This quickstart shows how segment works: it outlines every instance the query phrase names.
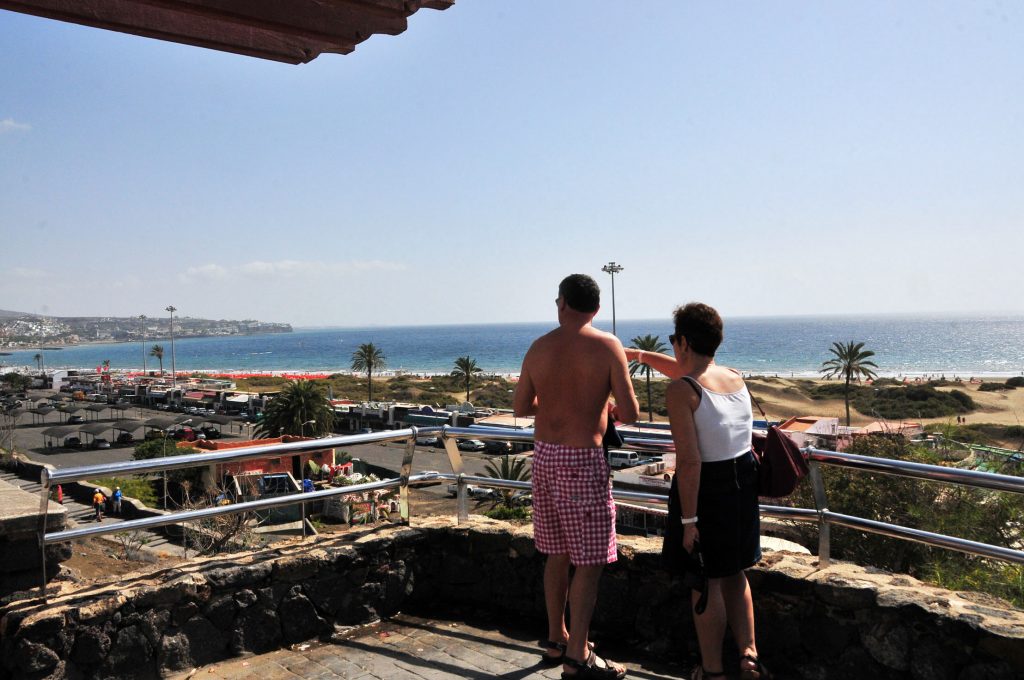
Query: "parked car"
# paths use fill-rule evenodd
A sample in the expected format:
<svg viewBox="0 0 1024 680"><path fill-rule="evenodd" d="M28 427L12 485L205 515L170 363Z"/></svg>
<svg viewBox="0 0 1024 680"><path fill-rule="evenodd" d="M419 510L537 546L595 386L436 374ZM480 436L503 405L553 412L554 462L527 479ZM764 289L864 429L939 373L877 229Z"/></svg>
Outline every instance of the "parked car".
<svg viewBox="0 0 1024 680"><path fill-rule="evenodd" d="M475 498L479 500L495 497L499 493L497 490L471 485L467 485L467 495L471 498ZM447 491L448 496L453 497L457 496L458 485L456 483L448 484Z"/></svg>
<svg viewBox="0 0 1024 680"><path fill-rule="evenodd" d="M626 467L632 467L640 464L640 458L638 453L634 451L614 449L609 451L608 460L610 467L614 469Z"/></svg>
<svg viewBox="0 0 1024 680"><path fill-rule="evenodd" d="M90 445L90 448L95 449L107 449L111 448L110 442L104 438L98 437L94 438Z"/></svg>
<svg viewBox="0 0 1024 680"><path fill-rule="evenodd" d="M168 433L170 437L177 440L190 441L194 441L196 438L196 433L191 427L185 426L171 431Z"/></svg>
<svg viewBox="0 0 1024 680"><path fill-rule="evenodd" d="M435 436L427 436L423 437L416 438L416 444L424 446L436 446L439 438Z"/></svg>
<svg viewBox="0 0 1024 680"><path fill-rule="evenodd" d="M201 433L208 439L217 439L222 437L222 433L218 428L214 427L207 426L201 428Z"/></svg>
<svg viewBox="0 0 1024 680"><path fill-rule="evenodd" d="M64 438L63 446L67 448L80 448L81 444L81 438L74 436Z"/></svg>
<svg viewBox="0 0 1024 680"><path fill-rule="evenodd" d="M121 444L129 444L134 442L134 437L132 433L128 432L121 432L117 438L116 443Z"/></svg>
<svg viewBox="0 0 1024 680"><path fill-rule="evenodd" d="M85 422L84 417L77 415L70 415L67 420L67 424L81 424Z"/></svg>
<svg viewBox="0 0 1024 680"><path fill-rule="evenodd" d="M482 441L474 439L459 439L457 442L457 446L460 450L467 451L482 451L486 449L486 445Z"/></svg>
<svg viewBox="0 0 1024 680"><path fill-rule="evenodd" d="M484 442L486 452L497 454L506 454L512 452L512 446L511 442L503 440L488 440Z"/></svg>

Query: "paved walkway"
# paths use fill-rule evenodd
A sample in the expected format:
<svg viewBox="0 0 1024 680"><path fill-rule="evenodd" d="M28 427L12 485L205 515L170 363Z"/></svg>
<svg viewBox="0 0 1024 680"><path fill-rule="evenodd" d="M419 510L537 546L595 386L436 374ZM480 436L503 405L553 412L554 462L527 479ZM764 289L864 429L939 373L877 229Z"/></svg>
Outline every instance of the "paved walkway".
<svg viewBox="0 0 1024 680"><path fill-rule="evenodd" d="M545 667L538 663L541 650L537 638L515 630L482 627L461 622L425 619L404 615L350 638L328 643L301 644L294 648L220 663L174 676L178 680L190 678L285 680L316 678L343 678L347 680L444 680L453 678L518 680L528 678L555 680L561 676L561 666ZM608 655L630 668L626 678L653 680L683 677L686 667L660 664L630 663L616 655Z"/></svg>

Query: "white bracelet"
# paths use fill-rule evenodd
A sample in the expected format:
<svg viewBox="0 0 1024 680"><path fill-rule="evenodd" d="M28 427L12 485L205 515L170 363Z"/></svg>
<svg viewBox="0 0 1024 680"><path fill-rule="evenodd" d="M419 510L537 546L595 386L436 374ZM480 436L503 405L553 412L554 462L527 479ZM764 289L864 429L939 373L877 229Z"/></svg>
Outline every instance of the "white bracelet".
<svg viewBox="0 0 1024 680"><path fill-rule="evenodd" d="M684 525L695 524L699 521L697 515L689 518L684 518L680 517L680 524Z"/></svg>

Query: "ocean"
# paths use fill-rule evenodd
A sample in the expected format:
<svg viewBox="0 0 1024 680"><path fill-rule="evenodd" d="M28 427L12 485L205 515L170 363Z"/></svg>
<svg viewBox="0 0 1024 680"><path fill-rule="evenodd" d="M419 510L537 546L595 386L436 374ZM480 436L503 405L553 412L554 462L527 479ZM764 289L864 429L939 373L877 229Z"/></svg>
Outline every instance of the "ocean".
<svg viewBox="0 0 1024 680"><path fill-rule="evenodd" d="M745 373L805 377L816 376L832 342L863 341L866 349L874 350L880 376L923 375L971 377L1004 377L1024 374L1024 316L953 317L783 317L726 319L726 338L718 354L719 363L739 369ZM349 369L351 354L361 343L373 342L386 353L388 371L419 373L447 373L458 356L470 355L486 373L516 374L532 340L556 324L543 323L356 328L306 328L287 334L175 339L175 365L179 371L290 372L343 372ZM42 352L45 368L93 369L110 359L112 369L141 369L143 347L141 342L83 345ZM647 334L658 335L666 346L672 329L669 319L655 320L624 320L618 323L618 335L627 345L630 338ZM0 356L0 367L35 366L36 348ZM147 349L157 343L164 347L164 369L170 370L171 355L169 338L148 338ZM147 356L147 368L157 369L156 359ZM611 331L610 324L598 323L598 327Z"/></svg>

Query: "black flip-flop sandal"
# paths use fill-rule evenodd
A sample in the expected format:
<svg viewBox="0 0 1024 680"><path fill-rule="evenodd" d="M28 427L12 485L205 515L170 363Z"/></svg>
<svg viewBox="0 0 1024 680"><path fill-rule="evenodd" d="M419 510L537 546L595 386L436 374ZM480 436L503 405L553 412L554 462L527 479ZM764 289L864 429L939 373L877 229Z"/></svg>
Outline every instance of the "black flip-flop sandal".
<svg viewBox="0 0 1024 680"><path fill-rule="evenodd" d="M586 661L582 662L566 656L563 657L563 663L575 669L574 673L562 672L561 676L562 680L622 680L626 674L626 669L618 670L607 661L598 656L591 650ZM598 666L599 662L604 666Z"/></svg>
<svg viewBox="0 0 1024 680"><path fill-rule="evenodd" d="M753 664L753 668L741 669L740 676L742 680L772 680L773 676L759 659L758 657L748 654L742 656L742 661L746 661Z"/></svg>
<svg viewBox="0 0 1024 680"><path fill-rule="evenodd" d="M541 654L541 664L546 666L553 667L562 664L567 648L567 644L550 640L547 640L542 644L546 651ZM593 641L588 641L588 650L594 651L595 645ZM547 652L557 651L559 655L553 656Z"/></svg>

